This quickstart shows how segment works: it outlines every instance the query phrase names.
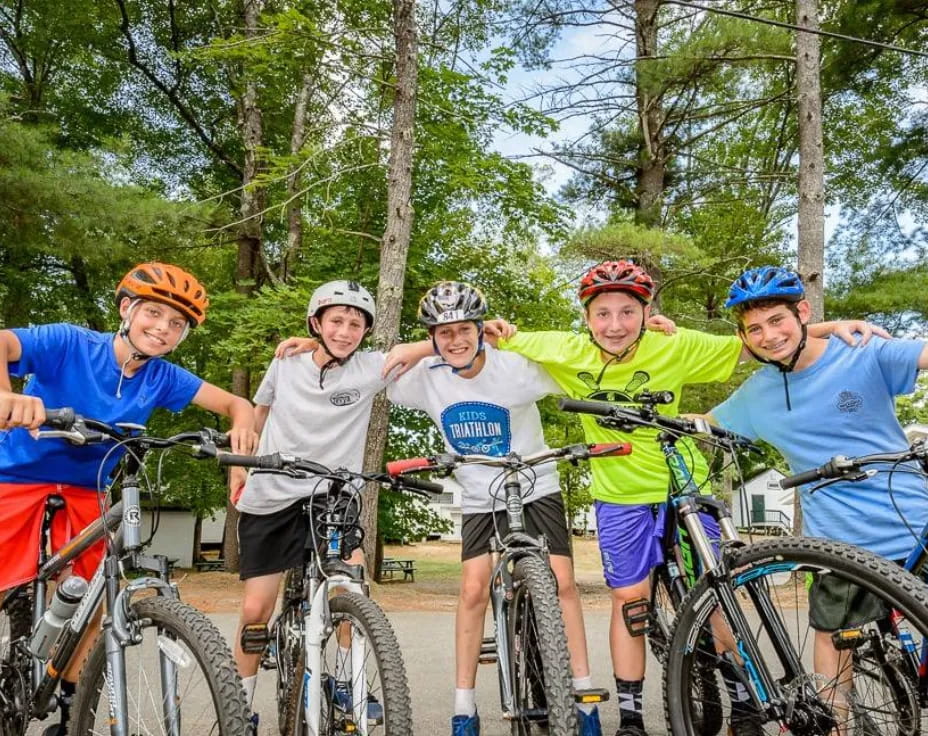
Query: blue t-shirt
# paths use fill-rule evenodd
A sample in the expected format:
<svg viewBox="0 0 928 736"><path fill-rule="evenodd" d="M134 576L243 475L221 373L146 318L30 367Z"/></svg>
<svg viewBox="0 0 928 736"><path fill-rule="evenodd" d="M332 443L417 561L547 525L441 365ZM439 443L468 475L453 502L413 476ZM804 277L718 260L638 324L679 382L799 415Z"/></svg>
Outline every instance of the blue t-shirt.
<svg viewBox="0 0 928 736"><path fill-rule="evenodd" d="M151 359L133 376L122 379L119 399L117 394L121 373L113 348L114 335L97 332L67 324L53 324L32 328L12 330L22 345L21 359L9 364L9 374L19 377L30 376L22 393L40 397L47 408L73 407L78 414L108 423L129 422L145 424L154 409L163 408L178 411L190 403L202 384L202 380L184 369L161 359ZM113 443L80 447L75 447L60 439L35 440L23 427L0 432L0 482L23 483L49 482L75 485L95 489L101 462ZM101 477L106 480L123 453L118 451L109 455Z"/></svg>
<svg viewBox="0 0 928 736"><path fill-rule="evenodd" d="M874 337L866 346L852 347L837 338L830 339L823 355L815 363L802 371L787 374L792 411L787 410L782 374L775 366L765 366L748 379L731 397L710 412L722 427L749 437L768 441L784 456L794 474L820 466L836 455L852 456L903 450L909 445L895 414L894 397L914 391L919 356L925 343L911 340L885 340ZM810 536L825 537L858 545L890 559L905 559L916 544L902 517L918 535L928 520L928 493L923 477L900 471L891 476L883 472L861 482L834 484L810 494L810 485L798 489L803 511L803 534Z"/></svg>

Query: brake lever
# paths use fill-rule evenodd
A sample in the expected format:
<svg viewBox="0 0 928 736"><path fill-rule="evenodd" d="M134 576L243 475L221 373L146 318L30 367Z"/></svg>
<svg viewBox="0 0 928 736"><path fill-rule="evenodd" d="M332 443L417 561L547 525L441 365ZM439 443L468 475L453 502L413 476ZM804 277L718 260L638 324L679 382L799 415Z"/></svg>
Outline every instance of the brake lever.
<svg viewBox="0 0 928 736"><path fill-rule="evenodd" d="M829 479L814 486L809 492L811 494L839 482L856 482L874 477L879 471L876 469L868 469L845 473L838 477Z"/></svg>
<svg viewBox="0 0 928 736"><path fill-rule="evenodd" d="M88 443L88 438L85 434L80 432L75 429L70 430L39 430L33 435L36 440L56 438L63 439L75 446L82 446Z"/></svg>

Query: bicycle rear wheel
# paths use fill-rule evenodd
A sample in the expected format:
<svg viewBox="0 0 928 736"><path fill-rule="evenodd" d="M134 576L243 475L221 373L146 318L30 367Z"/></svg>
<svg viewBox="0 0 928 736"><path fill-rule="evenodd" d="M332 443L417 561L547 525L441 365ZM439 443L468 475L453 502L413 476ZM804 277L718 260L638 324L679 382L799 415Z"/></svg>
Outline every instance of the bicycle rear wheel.
<svg viewBox="0 0 928 736"><path fill-rule="evenodd" d="M527 555L516 562L513 572L514 591L508 618L508 630L510 646L510 678L512 686L515 712L511 719L512 736L529 736L534 726L546 726L550 736L572 736L577 731L577 719L573 694L568 649L554 575L542 559Z"/></svg>
<svg viewBox="0 0 928 736"><path fill-rule="evenodd" d="M134 736L152 734L240 735L245 733L248 715L241 683L225 640L205 615L181 601L162 597L151 597L134 601L129 616L143 639L140 643L125 647L128 732ZM107 690L111 685L106 666L105 641L100 636L83 669L72 709L68 733L107 736L110 732ZM176 673L176 685L164 687L162 671L166 668ZM176 718L179 728L167 728L166 712Z"/></svg>
<svg viewBox="0 0 928 736"><path fill-rule="evenodd" d="M0 736L22 736L25 732L29 721L28 694L31 661L20 641L31 633L31 619L32 597L28 592L21 589L10 591L7 595L0 610Z"/></svg>
<svg viewBox="0 0 928 736"><path fill-rule="evenodd" d="M664 683L668 722L674 736L699 736L693 680L701 661L723 662L742 680L729 691L757 692L762 708L724 695L717 704L735 736L766 733L772 736L787 728L798 736L915 736L921 727L915 684L900 666L902 644L888 631L888 612L894 608L904 616L917 645L928 633L928 587L894 564L853 546L821 539L801 538L769 541L731 552L730 575L718 588L703 578L683 601L671 642ZM726 639L734 629L728 612L718 616L721 587L728 587L746 627L737 646L714 640L713 630ZM758 667L766 667L772 679L769 692L759 686ZM757 645L760 661L751 661L745 644L749 636Z"/></svg>
<svg viewBox="0 0 928 736"><path fill-rule="evenodd" d="M407 736L412 733L411 701L403 660L392 627L382 610L370 598L354 593L344 593L329 599L332 629L322 645L320 673L305 673L304 652L300 652L296 668L297 677L288 702L285 726L287 736L304 736L306 732L303 711L307 678L321 677L320 736L340 736L344 734L358 734L362 736Z"/></svg>

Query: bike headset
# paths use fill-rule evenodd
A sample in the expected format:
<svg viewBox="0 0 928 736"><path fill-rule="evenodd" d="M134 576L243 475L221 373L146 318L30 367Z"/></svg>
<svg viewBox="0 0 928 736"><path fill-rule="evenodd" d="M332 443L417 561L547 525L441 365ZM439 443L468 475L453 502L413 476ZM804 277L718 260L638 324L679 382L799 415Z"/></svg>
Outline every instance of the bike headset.
<svg viewBox="0 0 928 736"><path fill-rule="evenodd" d="M477 349L468 364L460 368L455 368L445 361L434 364L429 368L449 367L454 374L470 370L485 348L484 335L484 318L488 309L488 302L479 288L465 282L453 281L441 281L432 286L421 299L418 308L418 320L428 328L435 354L441 357L434 334L436 327L461 322L474 322L478 332L478 344Z"/></svg>
<svg viewBox="0 0 928 736"><path fill-rule="evenodd" d="M190 330L204 322L209 301L205 288L193 275L175 265L155 262L137 264L120 281L115 291L117 310L125 297L131 299L125 318L121 321L117 334L130 349L130 355L121 367L115 398L121 398L121 388L127 364L132 360L144 361L170 354L185 340ZM177 342L166 352L158 356L150 355L140 350L132 341L129 335L132 322L140 305L148 300L163 304L178 310L186 319L185 328Z"/></svg>
<svg viewBox="0 0 928 736"><path fill-rule="evenodd" d="M374 299L368 291L355 281L345 280L337 280L322 284L312 294L308 305L306 318L308 332L319 342L329 359L321 368L319 381L320 389L324 388L324 379L328 370L334 366L342 366L350 360L360 347L360 343L344 358L336 358L323 338L321 331L315 329L312 323L313 318L320 321L323 312L331 306L343 306L356 309L364 315L366 323L365 337L373 327L376 314Z"/></svg>
<svg viewBox="0 0 928 736"><path fill-rule="evenodd" d="M603 261L592 267L582 276L578 292L578 297L586 317L589 304L599 294L611 292L624 292L632 295L646 308L654 298L655 285L651 276L642 268L630 260ZM614 363L621 363L639 344L646 332L644 309L639 333L633 342L620 353L615 353L607 349L597 341L587 321L588 339L602 352L612 357L604 364L595 383L599 386L607 368Z"/></svg>
<svg viewBox="0 0 928 736"><path fill-rule="evenodd" d="M791 412L791 405L787 374L793 371L798 360L807 343L807 325L801 321L795 305L805 298L804 287L798 274L780 266L765 266L747 270L733 282L729 290L729 295L725 303L725 308L736 308L739 333L746 349L759 362L777 367L783 378L787 409ZM789 361L781 362L763 358L750 348L746 339L741 319L744 309L737 309L741 305L746 305L762 301L775 301L785 303L800 323L801 329L801 337L798 345Z"/></svg>

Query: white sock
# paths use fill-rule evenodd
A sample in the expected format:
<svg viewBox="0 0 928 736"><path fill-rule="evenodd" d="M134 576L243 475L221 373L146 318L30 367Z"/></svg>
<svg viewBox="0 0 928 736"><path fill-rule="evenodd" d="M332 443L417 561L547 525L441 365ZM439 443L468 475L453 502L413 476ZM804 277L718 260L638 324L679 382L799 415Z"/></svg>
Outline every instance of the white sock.
<svg viewBox="0 0 928 736"><path fill-rule="evenodd" d="M454 715L474 716L476 713L475 688L467 689L456 688L454 696Z"/></svg>
<svg viewBox="0 0 928 736"><path fill-rule="evenodd" d="M584 677L576 677L572 678L572 685L575 692L592 688L592 678L590 674ZM578 703L577 708L584 713L588 715L592 713L596 706L594 703Z"/></svg>
<svg viewBox="0 0 928 736"><path fill-rule="evenodd" d="M246 699L246 703L249 711L252 710L253 701L257 678L256 674L251 676L242 678L243 687Z"/></svg>

